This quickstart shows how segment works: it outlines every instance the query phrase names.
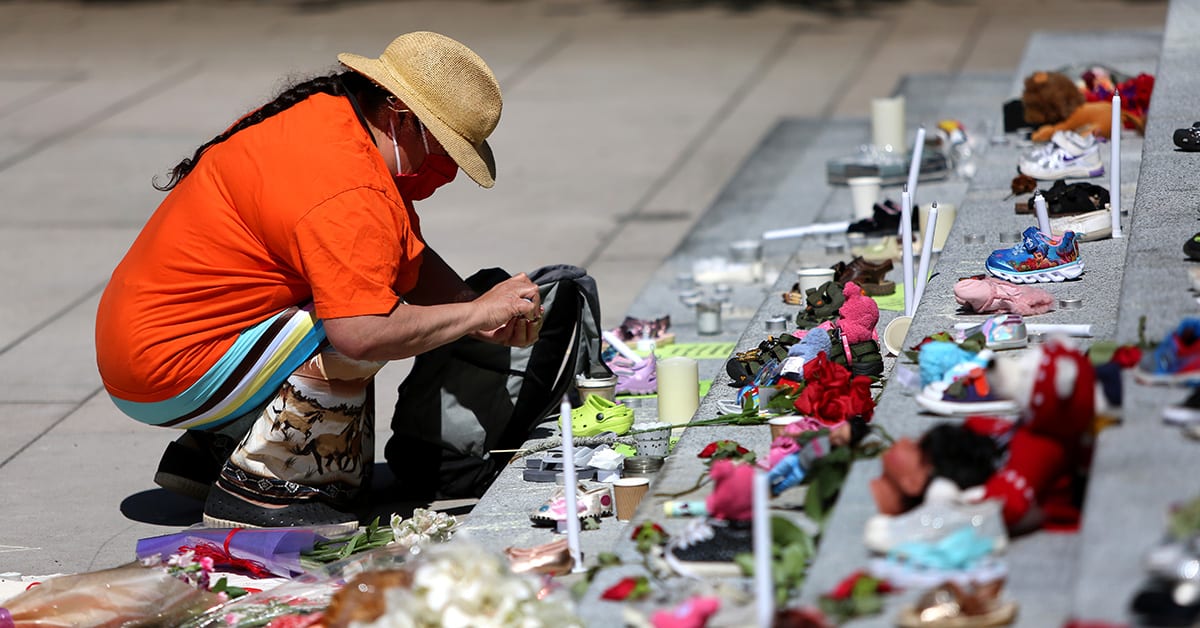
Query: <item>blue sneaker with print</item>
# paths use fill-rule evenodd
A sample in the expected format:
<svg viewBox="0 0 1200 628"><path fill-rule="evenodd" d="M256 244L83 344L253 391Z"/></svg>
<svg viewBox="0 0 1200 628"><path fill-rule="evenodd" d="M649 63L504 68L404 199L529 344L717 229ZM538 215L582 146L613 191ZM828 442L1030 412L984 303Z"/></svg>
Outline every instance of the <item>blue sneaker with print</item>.
<svg viewBox="0 0 1200 628"><path fill-rule="evenodd" d="M1022 240L1010 249L995 250L986 260L986 269L991 275L1013 283L1059 282L1079 278L1083 272L1083 263L1079 256L1078 238L1074 232L1068 231L1058 238L1051 237L1034 227L1029 227L1024 231Z"/></svg>

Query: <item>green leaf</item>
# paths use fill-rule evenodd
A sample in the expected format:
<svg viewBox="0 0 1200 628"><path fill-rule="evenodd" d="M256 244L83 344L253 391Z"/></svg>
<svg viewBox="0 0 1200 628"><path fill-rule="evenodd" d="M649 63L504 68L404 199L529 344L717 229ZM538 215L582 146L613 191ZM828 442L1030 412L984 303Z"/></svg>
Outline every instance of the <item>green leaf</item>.
<svg viewBox="0 0 1200 628"><path fill-rule="evenodd" d="M742 571L743 575L748 576L752 576L754 573L754 557L752 553L739 553L734 557L734 561Z"/></svg>
<svg viewBox="0 0 1200 628"><path fill-rule="evenodd" d="M621 560L617 554L610 552L602 552L597 555L597 563L601 566L613 566L622 564Z"/></svg>

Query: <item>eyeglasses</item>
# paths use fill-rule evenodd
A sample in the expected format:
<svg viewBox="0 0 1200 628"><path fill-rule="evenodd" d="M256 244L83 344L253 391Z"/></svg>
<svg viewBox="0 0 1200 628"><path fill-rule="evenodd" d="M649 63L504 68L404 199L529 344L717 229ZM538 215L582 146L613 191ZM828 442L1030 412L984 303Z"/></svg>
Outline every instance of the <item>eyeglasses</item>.
<svg viewBox="0 0 1200 628"><path fill-rule="evenodd" d="M395 113L413 113L410 109L400 108L400 102L394 95L389 95L386 99L388 109ZM416 119L426 155L430 153L428 137L427 136L427 130L420 118L412 114Z"/></svg>

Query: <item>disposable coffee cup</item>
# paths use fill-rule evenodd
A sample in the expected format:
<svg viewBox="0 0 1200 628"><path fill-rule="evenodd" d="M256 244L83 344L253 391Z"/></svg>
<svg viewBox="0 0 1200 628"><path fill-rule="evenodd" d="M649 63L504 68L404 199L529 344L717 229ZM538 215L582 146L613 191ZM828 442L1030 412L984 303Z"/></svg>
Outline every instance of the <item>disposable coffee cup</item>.
<svg viewBox="0 0 1200 628"><path fill-rule="evenodd" d="M609 401L615 401L615 387L618 381L617 376L601 377L597 378L581 375L576 377L576 387L579 393L581 401L585 401L588 396L595 395L599 396Z"/></svg>
<svg viewBox="0 0 1200 628"><path fill-rule="evenodd" d="M614 481L613 485L616 513L616 518L621 521L628 521L632 519L640 503L648 491L650 482L648 478L622 478Z"/></svg>
<svg viewBox="0 0 1200 628"><path fill-rule="evenodd" d="M912 318L907 316L899 316L888 323L883 334L883 343L888 355L896 356L900 354L903 349L903 344L908 331L912 322Z"/></svg>
<svg viewBox="0 0 1200 628"><path fill-rule="evenodd" d="M874 217L874 205L878 202L882 181L881 177L854 177L846 179L847 184L850 189L852 197L853 216L854 220L868 219Z"/></svg>
<svg viewBox="0 0 1200 628"><path fill-rule="evenodd" d="M801 293L806 297L808 288L816 288L834 279L834 270L830 268L804 268L796 271L797 277L797 281Z"/></svg>
<svg viewBox="0 0 1200 628"><path fill-rule="evenodd" d="M797 415L789 415L787 416L773 417L767 421L770 431L772 441L784 435L786 430L787 426L800 420L802 418Z"/></svg>
<svg viewBox="0 0 1200 628"><path fill-rule="evenodd" d="M634 435L638 455L654 457L664 457L668 455L672 424L664 422L649 423L637 424L633 425Z"/></svg>

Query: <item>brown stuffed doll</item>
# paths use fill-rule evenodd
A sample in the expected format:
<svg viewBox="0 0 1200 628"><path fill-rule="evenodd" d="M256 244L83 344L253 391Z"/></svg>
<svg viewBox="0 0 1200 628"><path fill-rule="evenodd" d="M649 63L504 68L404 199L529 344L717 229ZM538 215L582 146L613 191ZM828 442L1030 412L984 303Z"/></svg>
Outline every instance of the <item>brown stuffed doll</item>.
<svg viewBox="0 0 1200 628"><path fill-rule="evenodd" d="M1025 78L1022 98L1026 122L1038 127L1031 137L1034 142L1048 142L1056 131L1068 130L1083 134L1089 133L1106 138L1110 137L1111 129L1112 106L1110 102L1085 102L1085 97L1077 85L1066 75L1054 72L1038 71Z"/></svg>

